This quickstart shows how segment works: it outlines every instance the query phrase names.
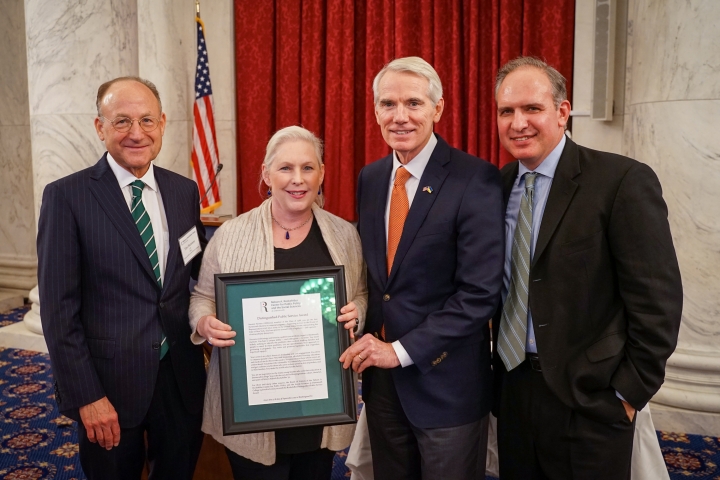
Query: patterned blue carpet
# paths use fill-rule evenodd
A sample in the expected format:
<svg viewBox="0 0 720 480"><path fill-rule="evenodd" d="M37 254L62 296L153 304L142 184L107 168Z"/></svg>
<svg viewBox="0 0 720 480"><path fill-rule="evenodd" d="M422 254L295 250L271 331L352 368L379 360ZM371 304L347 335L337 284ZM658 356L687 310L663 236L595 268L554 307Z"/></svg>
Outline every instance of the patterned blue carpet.
<svg viewBox="0 0 720 480"><path fill-rule="evenodd" d="M53 382L48 355L24 350L10 349L0 349L0 438L0 480L80 480L84 478L79 462L77 440L77 424L58 413L53 394ZM672 480L720 480L720 438L659 431L658 436L663 454ZM335 459L332 480L349 478L349 473L344 464L346 452L339 452ZM0 326L4 326L21 320L27 309L21 308L0 314Z"/></svg>

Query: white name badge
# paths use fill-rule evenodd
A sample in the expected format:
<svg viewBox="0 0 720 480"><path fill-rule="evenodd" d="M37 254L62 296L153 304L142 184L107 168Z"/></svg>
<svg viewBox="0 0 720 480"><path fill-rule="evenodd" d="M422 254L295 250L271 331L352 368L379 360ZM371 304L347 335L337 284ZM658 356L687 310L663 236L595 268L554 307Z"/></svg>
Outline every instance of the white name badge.
<svg viewBox="0 0 720 480"><path fill-rule="evenodd" d="M179 238L179 244L184 263L186 265L196 256L202 251L196 226L194 226Z"/></svg>

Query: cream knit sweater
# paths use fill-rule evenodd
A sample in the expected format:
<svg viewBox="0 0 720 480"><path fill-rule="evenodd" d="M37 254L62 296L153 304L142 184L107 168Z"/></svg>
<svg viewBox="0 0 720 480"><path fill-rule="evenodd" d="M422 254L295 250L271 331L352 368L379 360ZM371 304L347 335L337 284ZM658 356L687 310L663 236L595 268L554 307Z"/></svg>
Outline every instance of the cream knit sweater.
<svg viewBox="0 0 720 480"><path fill-rule="evenodd" d="M191 296L189 314L193 343L200 344L206 340L195 331L199 320L203 315L216 315L214 279L214 274L274 270L272 223L270 212L271 199L268 199L258 207L232 220L226 222L216 231L205 251L198 284ZM367 303L366 274L361 252L361 246L358 232L350 223L325 211L313 203L313 212L334 263L345 267L347 297L356 303L359 314L360 331L364 324ZM267 465L275 464L275 440L273 432L223 436L222 427L218 352L214 348L210 362L205 397L202 430L232 451L253 461ZM324 428L321 447L341 451L351 443L355 425L338 425Z"/></svg>

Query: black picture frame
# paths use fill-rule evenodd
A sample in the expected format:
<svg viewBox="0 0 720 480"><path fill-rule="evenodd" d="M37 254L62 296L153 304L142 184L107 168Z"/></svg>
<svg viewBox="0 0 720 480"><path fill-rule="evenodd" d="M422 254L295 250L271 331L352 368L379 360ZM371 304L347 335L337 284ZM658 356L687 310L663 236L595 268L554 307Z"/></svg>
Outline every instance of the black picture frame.
<svg viewBox="0 0 720 480"><path fill-rule="evenodd" d="M340 355L350 344L349 333L337 319L339 309L347 303L344 266L338 266L221 274L215 274L215 283L217 318L231 325L236 333L235 345L219 349L222 416L223 434L228 435L278 430L305 426L349 424L357 422L357 402L356 385L352 371L343 369L338 359ZM249 405L242 303L243 299L307 294L320 293L328 393L328 399L296 401L258 405Z"/></svg>

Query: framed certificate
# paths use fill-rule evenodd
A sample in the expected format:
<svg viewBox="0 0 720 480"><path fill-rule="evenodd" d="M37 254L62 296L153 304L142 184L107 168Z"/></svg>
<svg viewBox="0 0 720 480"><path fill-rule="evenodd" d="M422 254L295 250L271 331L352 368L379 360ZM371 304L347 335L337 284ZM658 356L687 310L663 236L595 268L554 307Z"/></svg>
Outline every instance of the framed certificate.
<svg viewBox="0 0 720 480"><path fill-rule="evenodd" d="M337 358L349 345L349 333L337 320L339 309L347 303L343 266L322 267L215 275L217 316L237 333L234 346L219 349L223 431L224 435L274 430L303 426L356 423L356 388L351 370L344 370Z"/></svg>

